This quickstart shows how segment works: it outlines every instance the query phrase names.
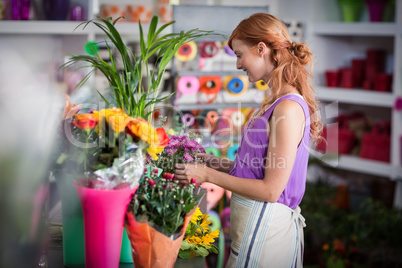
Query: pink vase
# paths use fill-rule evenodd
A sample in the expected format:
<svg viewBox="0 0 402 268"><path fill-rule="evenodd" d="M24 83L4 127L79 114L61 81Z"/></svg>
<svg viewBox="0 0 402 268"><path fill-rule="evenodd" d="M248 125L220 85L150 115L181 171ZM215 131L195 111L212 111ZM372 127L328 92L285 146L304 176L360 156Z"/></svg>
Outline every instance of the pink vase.
<svg viewBox="0 0 402 268"><path fill-rule="evenodd" d="M77 181L73 181L80 200L83 213L84 222L85 244L85 258L86 268L118 268L120 255L124 222L126 211L132 197L137 188L131 189L99 190L80 186Z"/></svg>

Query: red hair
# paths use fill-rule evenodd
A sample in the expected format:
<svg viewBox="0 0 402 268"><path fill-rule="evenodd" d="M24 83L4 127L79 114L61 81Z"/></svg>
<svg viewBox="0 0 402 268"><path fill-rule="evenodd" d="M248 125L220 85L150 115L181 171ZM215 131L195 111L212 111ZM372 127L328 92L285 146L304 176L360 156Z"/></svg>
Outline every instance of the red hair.
<svg viewBox="0 0 402 268"><path fill-rule="evenodd" d="M271 91L270 97L262 103L262 108L257 116L262 115L265 111L276 99L290 93L282 89L282 85L290 85L296 88L300 95L302 95L309 108L311 124L310 127L310 136L316 143L321 140L322 122L317 112L318 101L316 100L315 93L311 80L313 67L312 54L308 46L305 42L297 44L291 41L286 26L277 18L269 14L263 13L256 13L246 19L242 20L232 33L228 41L229 48L232 48L232 43L233 39L241 40L251 47L257 46L258 42L264 42L271 51L271 60L274 64L274 68L267 82ZM306 69L306 65L310 65L310 70Z"/></svg>

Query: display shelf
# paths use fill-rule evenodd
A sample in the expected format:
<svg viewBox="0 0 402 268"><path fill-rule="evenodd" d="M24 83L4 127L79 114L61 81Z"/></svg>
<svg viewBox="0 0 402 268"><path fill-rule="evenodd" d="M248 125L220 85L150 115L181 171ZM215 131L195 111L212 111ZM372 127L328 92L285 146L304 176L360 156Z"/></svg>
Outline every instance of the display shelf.
<svg viewBox="0 0 402 268"><path fill-rule="evenodd" d="M89 33L89 29L84 30L74 29L82 22L76 21L34 21L0 21L0 34L44 34L67 35L85 35Z"/></svg>
<svg viewBox="0 0 402 268"><path fill-rule="evenodd" d="M235 141L237 142L241 140L241 135L224 136L216 135L213 135L209 136L204 136L203 139L203 143L208 143L222 141Z"/></svg>
<svg viewBox="0 0 402 268"><path fill-rule="evenodd" d="M236 70L218 71L210 71L194 70L190 71L186 70L187 71L179 71L175 74L178 76L225 76L242 75L246 75L246 72L240 70Z"/></svg>
<svg viewBox="0 0 402 268"><path fill-rule="evenodd" d="M354 23L332 22L327 22L323 23L314 23L312 26L312 33L318 35L323 35L356 36L395 36L398 27L396 23L387 23L383 22L379 23L359 22Z"/></svg>
<svg viewBox="0 0 402 268"><path fill-rule="evenodd" d="M121 23L117 23L115 26L121 35L129 35L140 36L139 25L139 23L129 22L123 22ZM146 35L149 29L150 24L146 22L146 24L142 23L141 25L143 29L144 35ZM171 25L164 29L161 33L161 34L165 34L172 33L172 27ZM103 35L104 33L101 29L97 28L92 31L96 34L99 35L99 34ZM158 23L157 28L158 30L163 24Z"/></svg>
<svg viewBox="0 0 402 268"><path fill-rule="evenodd" d="M401 180L402 178L401 174L402 168L393 166L389 163L360 158L360 157L345 155L339 155L338 157L334 156L322 157L321 160L322 162L331 167L341 169L357 172L374 175L388 177L395 180Z"/></svg>
<svg viewBox="0 0 402 268"><path fill-rule="evenodd" d="M180 110L196 110L215 109L233 108L237 108L256 107L260 107L261 105L260 103L252 102L239 102L235 103L221 103L201 104L180 104L176 107Z"/></svg>
<svg viewBox="0 0 402 268"><path fill-rule="evenodd" d="M83 35L92 34L103 35L104 33L102 30L90 23L84 28L84 24L80 25L82 21L32 21L0 21L0 34L46 34L69 35ZM139 37L140 33L138 23L125 22L116 24L116 27L120 34L125 35L133 35ZM167 34L172 32L172 26L168 26L161 34ZM144 34L147 34L149 28L149 24L142 24ZM157 28L161 27L163 24L158 24Z"/></svg>
<svg viewBox="0 0 402 268"><path fill-rule="evenodd" d="M316 87L316 92L319 99L323 101L338 101L344 103L349 103L354 104L374 106L385 107L391 108L393 106L394 98L393 94L389 92L382 92L370 91L362 89L347 89L343 88L323 87Z"/></svg>

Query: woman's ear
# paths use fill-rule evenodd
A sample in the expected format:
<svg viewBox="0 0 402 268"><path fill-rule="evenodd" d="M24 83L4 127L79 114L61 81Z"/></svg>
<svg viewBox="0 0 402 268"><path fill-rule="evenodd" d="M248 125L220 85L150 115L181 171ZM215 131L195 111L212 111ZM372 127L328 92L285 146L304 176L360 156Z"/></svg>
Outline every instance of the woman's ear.
<svg viewBox="0 0 402 268"><path fill-rule="evenodd" d="M265 43L263 42L259 42L257 46L258 51L258 55L261 56L263 56L267 50L267 47Z"/></svg>

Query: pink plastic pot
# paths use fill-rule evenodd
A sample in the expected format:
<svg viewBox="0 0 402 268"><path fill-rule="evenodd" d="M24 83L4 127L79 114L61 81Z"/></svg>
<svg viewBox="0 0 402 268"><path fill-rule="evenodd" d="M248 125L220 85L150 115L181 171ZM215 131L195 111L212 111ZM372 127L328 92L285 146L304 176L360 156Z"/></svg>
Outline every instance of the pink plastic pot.
<svg viewBox="0 0 402 268"><path fill-rule="evenodd" d="M121 248L124 220L127 208L136 189L100 190L82 187L74 180L74 186L81 202L84 220L85 244L85 250L86 268L118 268Z"/></svg>

